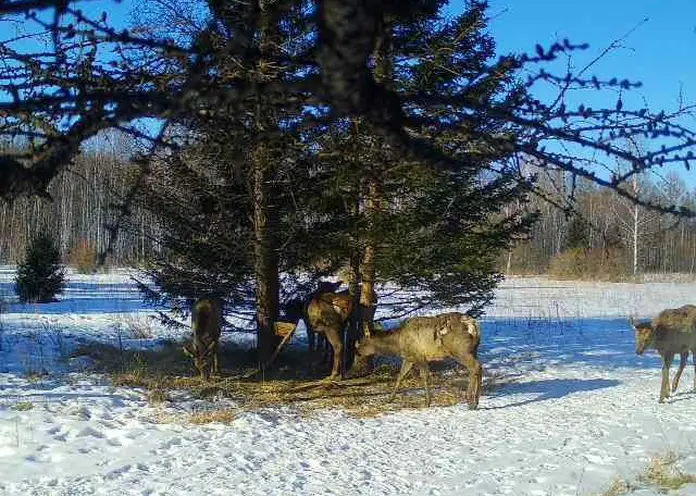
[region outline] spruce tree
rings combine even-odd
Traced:
[[[286,91],[280,82],[300,81],[312,74],[306,68],[313,39],[307,27],[310,17],[303,5],[293,1],[282,1],[271,4],[245,3],[211,3],[212,15],[220,21],[213,29],[200,33],[194,43],[210,43],[211,49],[207,56],[211,71],[200,75],[231,87],[238,85],[255,88],[243,102],[233,105],[212,98],[198,114],[176,121],[176,147],[155,164],[144,182],[140,199],[161,221],[164,228],[160,241],[164,249],[148,271],[158,288],[148,295],[154,298],[174,302],[180,297],[192,298],[201,293],[221,295],[248,321],[254,312],[257,326],[259,362],[263,366],[278,342],[273,329],[278,315],[281,296],[280,272],[299,254],[281,249],[289,244],[288,236],[292,236],[294,193],[290,188],[292,170],[301,163],[305,145],[299,131],[304,100],[312,95],[301,91]],[[243,40],[244,50],[239,53],[229,53],[230,40]]]
[[[496,256],[516,238],[527,232],[535,216],[516,212],[504,216],[505,206],[523,204],[531,183],[500,173],[514,153],[514,133],[505,122],[483,112],[472,113],[466,106],[473,100],[484,106],[520,104],[526,91],[516,82],[514,66],[502,64],[495,76],[486,75],[485,71],[495,54],[495,44],[486,31],[485,4],[475,2],[461,15],[449,20],[440,13],[445,1],[428,1],[416,15],[386,18],[392,38],[378,44],[371,63],[380,82],[400,95],[419,128],[412,128],[412,133],[434,140],[441,150],[458,159],[462,166],[454,170],[437,170],[425,162],[408,158],[369,123],[360,119],[334,121],[317,141],[317,166],[304,196],[308,222],[303,250],[311,253],[317,237],[325,238],[324,246],[348,260],[356,250],[362,263],[359,274],[363,304],[367,303],[374,282],[393,282],[404,288],[419,290],[416,297],[391,310],[404,314],[419,308],[464,305],[476,316],[490,300],[499,275],[496,269]],[[439,95],[452,101],[450,105],[431,104],[428,95]]]
[[[65,287],[65,273],[60,258],[60,254],[53,237],[47,234],[41,234],[32,241],[27,248],[24,261],[19,265],[15,281],[15,290],[21,302],[26,303],[44,303],[55,301],[55,295],[62,293]]]

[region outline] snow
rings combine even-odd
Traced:
[[[309,417],[287,408],[240,413],[231,423],[190,424],[187,415],[208,403],[188,398],[154,407],[142,390],[112,386],[105,377],[87,372],[89,364],[63,358],[78,344],[91,340],[118,342],[125,347],[151,347],[183,336],[147,319],[155,311],[142,303],[127,270],[92,276],[70,275],[70,285],[59,303],[27,306],[10,302],[0,321],[0,493],[10,495],[136,494],[141,495],[227,494],[252,495],[321,494],[364,495],[416,494],[430,495],[491,494],[568,495],[602,494],[617,476],[633,483],[653,457],[676,452],[684,472],[696,474],[696,394],[690,391],[694,378],[691,367],[683,374],[678,395],[659,405],[659,358],[654,352],[638,358],[634,353],[633,336],[626,320],[629,313],[645,319],[665,308],[693,302],[696,283],[600,284],[549,281],[542,278],[513,278],[504,282],[482,322],[483,342],[480,353],[486,376],[500,384],[482,397],[479,409],[471,412],[463,405],[396,412],[372,418],[356,418],[338,410],[326,410]],[[11,295],[12,267],[0,267],[0,293]],[[690,484],[672,494],[696,494],[696,485]],[[658,494],[655,488],[643,487],[634,494]]]

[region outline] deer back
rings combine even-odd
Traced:
[[[435,316],[421,317],[415,317],[407,320],[405,324],[398,330],[399,336],[399,347],[403,356],[415,360],[440,360],[445,358],[467,354],[475,355],[481,338],[480,327],[475,319],[458,312],[453,312]]]
[[[696,348],[696,306],[692,305],[686,305],[675,309],[668,309],[661,312],[653,321],[652,326],[654,330],[655,338],[655,348],[661,352],[679,352]]]
[[[348,293],[323,293],[312,298],[307,306],[306,313],[313,329],[317,326],[342,326],[349,316],[352,308],[352,302]]]

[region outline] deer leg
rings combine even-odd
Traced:
[[[689,351],[685,351],[680,353],[680,363],[677,371],[674,377],[672,385],[672,393],[676,392],[680,378],[688,360]]]
[[[332,360],[330,351],[329,341],[325,335],[319,335],[317,343],[317,350],[321,352],[321,359],[323,363],[327,364],[331,364]]]
[[[428,363],[427,361],[421,364],[420,370],[423,380],[425,389],[426,401],[426,407],[429,407],[431,403],[431,397],[429,384],[429,380],[430,372]]]
[[[408,361],[404,359],[402,362],[402,366],[393,391],[391,395],[389,396],[388,401],[392,402],[399,388],[402,381],[405,377],[411,370],[414,364],[413,362]]]
[[[665,352],[662,356],[662,378],[659,403],[664,402],[664,399],[669,397],[670,394],[669,389],[669,369],[673,361],[674,356],[674,352]]]
[[[343,346],[340,330],[334,327],[330,327],[325,330],[325,336],[326,338],[332,346],[334,351],[333,356],[333,366],[330,378],[335,379],[340,377],[342,378],[341,370]]]
[[[455,357],[458,362],[467,369],[469,373],[468,384],[466,395],[466,399],[469,409],[476,409],[478,406],[480,396],[482,380],[483,369],[480,362],[471,354],[466,354]]]

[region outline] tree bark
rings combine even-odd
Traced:
[[[258,356],[260,366],[263,370],[279,341],[275,333],[274,325],[278,316],[279,290],[279,279],[278,260],[276,236],[277,213],[276,206],[273,201],[272,188],[270,187],[272,176],[266,155],[262,144],[252,160],[252,167],[254,194],[254,248],[256,288],[256,305]]]
[[[380,209],[380,186],[377,178],[371,176],[368,183],[367,195],[366,214],[368,222],[367,242],[366,243],[363,257],[361,274],[362,276],[362,285],[360,297],[360,304],[367,312],[367,316],[374,316],[375,306],[375,292],[374,288],[376,276],[376,226],[375,221]],[[370,318],[362,324],[362,331],[371,333],[374,331],[373,320],[374,319]],[[362,309],[358,309],[358,315],[363,314]],[[363,327],[367,324],[367,330]]]

